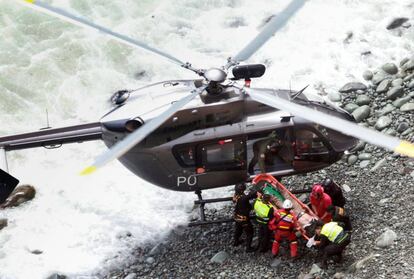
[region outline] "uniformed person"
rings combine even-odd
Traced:
[[[271,196],[267,194],[262,194],[259,192],[257,192],[257,198],[254,204],[254,209],[256,216],[256,220],[259,226],[259,233],[258,237],[259,241],[259,248],[258,246],[260,252],[267,252],[270,248],[270,231],[268,227],[269,221],[273,218],[274,214],[274,209],[271,203]]]
[[[253,151],[254,155],[249,164],[248,170],[250,174],[254,174],[254,168],[257,163],[259,163],[261,173],[266,173],[266,163],[269,164],[273,163],[273,159],[272,154],[277,153],[277,149],[281,147],[281,142],[276,132],[274,131],[265,138],[265,139],[257,141],[253,144]]]
[[[344,208],[332,205],[330,205],[329,207],[328,205],[327,211],[330,213],[332,217],[332,221],[336,222],[343,227],[345,231],[352,231],[352,227],[351,223],[350,218],[347,214]]]
[[[253,192],[248,195],[245,194],[246,187],[245,183],[235,184],[235,193],[233,197],[233,202],[235,203],[234,216],[235,224],[234,241],[233,245],[236,246],[240,245],[242,242],[240,239],[244,231],[246,235],[246,252],[253,252],[254,250],[251,246],[254,230],[250,218],[250,211],[252,210],[252,206],[249,200],[255,197],[257,193]]]

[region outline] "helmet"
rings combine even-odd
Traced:
[[[286,209],[292,209],[293,207],[293,206],[292,202],[288,199],[286,199],[283,203],[283,208]]]
[[[238,183],[240,184],[236,184],[235,187],[235,192],[239,194],[245,191],[246,189],[246,185],[243,183]]]
[[[328,178],[325,178],[323,182],[322,183],[323,186],[326,187],[332,184],[333,183],[332,179]]]
[[[312,195],[316,197],[321,197],[323,195],[324,191],[323,187],[319,184],[315,184],[312,189]]]

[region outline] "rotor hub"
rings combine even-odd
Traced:
[[[225,71],[221,69],[217,68],[210,68],[204,73],[204,77],[209,81],[220,83],[226,80],[227,75]]]

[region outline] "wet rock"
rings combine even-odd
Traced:
[[[412,80],[407,86],[407,88],[412,89],[414,89],[414,80]]]
[[[398,125],[397,130],[397,132],[401,133],[408,129],[409,128],[409,124],[406,122],[402,122]]]
[[[228,253],[224,251],[221,251],[219,252],[213,256],[210,260],[211,263],[216,263],[221,264],[225,262],[229,256],[229,254]]]
[[[322,272],[322,270],[317,264],[313,264],[309,273],[310,275],[314,275],[318,274]]]
[[[409,97],[406,97],[400,98],[396,100],[392,103],[393,105],[394,106],[398,108],[399,108],[403,105],[409,101],[410,101],[411,97],[407,96]]]
[[[365,119],[370,115],[370,107],[366,105],[365,105],[358,108],[354,111],[352,113],[353,116],[357,122],[360,122]]]
[[[359,90],[363,90],[364,91],[368,88],[363,83],[359,82],[351,82],[346,84],[338,91],[341,93],[347,93]]]
[[[375,167],[372,167],[370,171],[373,172],[374,172],[383,166],[386,162],[387,161],[386,158],[384,158],[380,160],[373,166]]]
[[[342,98],[340,94],[336,92],[330,92],[328,95],[329,100],[331,100],[333,102],[340,102]]]
[[[365,160],[361,161],[359,165],[361,169],[362,168],[366,168],[370,163],[370,160]]]
[[[387,63],[385,64],[381,67],[383,71],[389,74],[393,75],[398,73],[398,69],[396,65],[393,63]]]
[[[149,257],[145,259],[145,261],[146,263],[151,265],[151,264],[155,263],[155,259],[153,257]]]
[[[399,86],[395,87],[394,87],[390,89],[387,93],[387,99],[393,100],[402,96],[403,94],[403,87]]]
[[[398,133],[392,128],[388,128],[382,131],[384,132],[384,133],[388,135],[394,136]]]
[[[359,158],[355,155],[351,155],[349,156],[347,161],[349,165],[353,165],[358,159]]]
[[[356,102],[356,104],[360,106],[365,105],[369,105],[371,101],[370,97],[366,95],[358,95],[355,102]]]
[[[407,56],[406,58],[404,58],[401,60],[399,66],[400,64],[400,68],[402,66],[410,60]]]
[[[352,103],[349,103],[345,105],[344,110],[345,110],[350,113],[351,113],[360,106],[357,105]]]
[[[35,197],[36,191],[34,187],[30,185],[22,185],[17,187],[16,187],[10,195],[3,204],[0,205],[0,209],[1,208],[13,207],[18,206],[23,203],[33,199]]]
[[[377,93],[383,93],[385,92],[390,88],[391,84],[392,81],[390,79],[386,79],[382,81],[381,81],[378,86],[376,90]]]
[[[407,103],[403,105],[400,108],[401,111],[404,112],[413,111],[414,109],[414,103]]]
[[[393,80],[391,84],[392,87],[401,86],[403,85],[403,80],[402,78],[398,78],[394,80]]]
[[[375,125],[375,128],[378,130],[382,130],[387,127],[391,125],[392,121],[392,119],[386,116],[381,116],[377,121]]]
[[[370,71],[368,70],[364,72],[363,75],[364,80],[369,81],[370,79],[371,81],[373,77],[373,73]]]
[[[391,30],[397,28],[401,26],[410,19],[407,18],[405,17],[399,17],[394,19],[387,25],[386,29],[389,30]]]
[[[372,157],[372,155],[368,153],[362,153],[358,155],[358,159],[361,160],[370,160]]]
[[[348,193],[349,191],[350,193],[351,189],[347,184],[342,184],[341,187],[344,191]]]
[[[410,71],[414,69],[414,61],[411,59],[403,65],[400,67],[405,71]]]
[[[414,131],[413,130],[412,128],[409,128],[402,133],[400,134],[404,136],[409,134]]]
[[[276,258],[272,260],[270,264],[271,267],[275,268],[279,266],[282,262],[279,258]]]
[[[397,234],[392,230],[390,229],[386,229],[376,240],[376,246],[381,248],[385,248],[391,246],[397,238]]]
[[[0,220],[0,230],[6,227],[7,227],[8,223],[8,219],[3,218],[1,219]]]
[[[410,74],[405,77],[404,77],[403,81],[406,82],[407,82],[411,81],[414,77],[414,73]]]
[[[396,109],[392,104],[388,104],[381,110],[380,110],[378,114],[380,115],[378,116],[382,116],[387,114],[395,110]]]
[[[385,73],[381,71],[382,72],[378,72],[374,74],[372,81],[373,84],[376,85],[380,84],[383,80],[388,79],[390,79],[390,77]]]

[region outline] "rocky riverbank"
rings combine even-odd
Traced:
[[[322,270],[316,265],[319,261],[317,251],[307,248],[302,244],[299,258],[293,261],[288,256],[286,246],[278,258],[273,259],[270,253],[245,253],[243,247],[232,247],[233,223],[192,228],[182,227],[176,228],[164,242],[151,244],[147,247],[138,247],[131,255],[131,262],[112,270],[110,274],[98,275],[107,278],[304,278],[414,278],[414,218],[412,214],[414,207],[414,160],[362,142],[347,154],[337,163],[321,171],[305,175],[284,178],[283,183],[290,189],[304,189],[328,176],[343,186],[348,201],[346,207],[351,215],[354,229],[352,240],[345,253],[343,262],[339,264],[330,264],[328,269]],[[387,63],[375,70],[365,72],[362,77],[365,81],[351,82],[345,85],[337,92],[327,93],[328,98],[351,113],[360,124],[414,142],[414,57],[403,59],[399,64]],[[232,211],[230,204],[219,210],[207,210],[208,218],[230,218]]]

